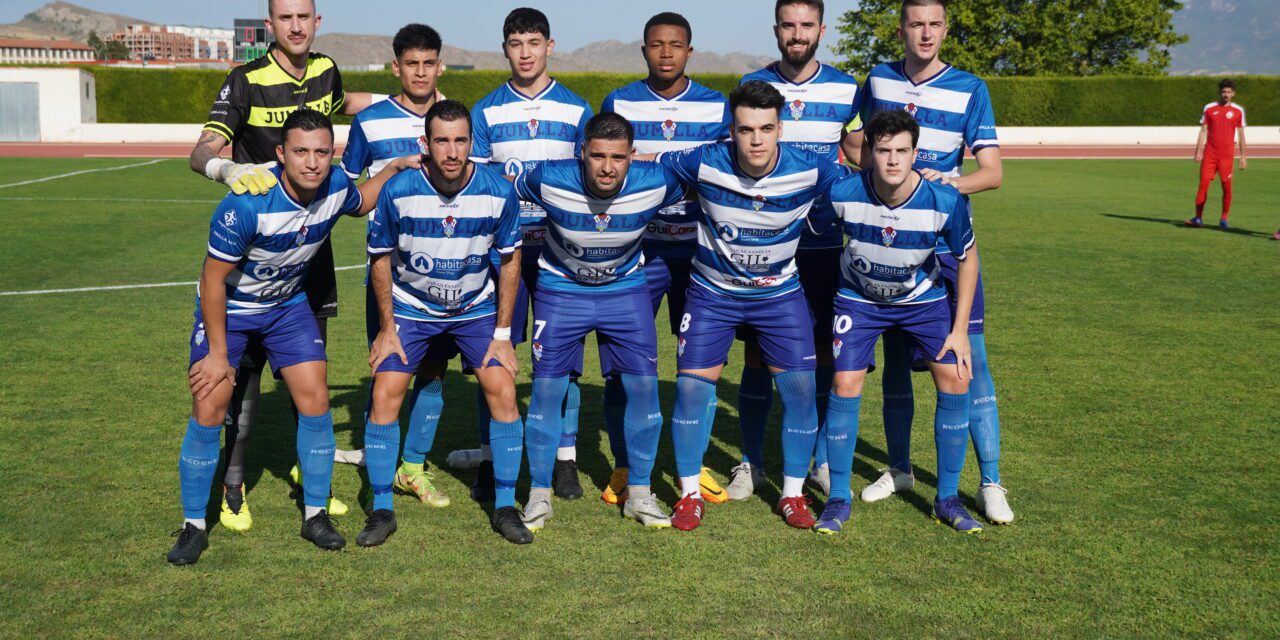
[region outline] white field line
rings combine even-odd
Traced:
[[[206,200],[196,199],[159,199],[137,198],[112,198],[102,197],[98,198],[76,197],[32,197],[0,196],[0,201],[16,201],[39,202],[49,201],[68,202],[120,203],[183,203],[216,204],[221,200],[213,199]]]
[[[22,186],[50,181],[80,175],[92,173],[115,171],[151,165],[164,161],[164,159],[155,159],[144,162],[121,166],[105,168],[83,170],[41,178],[5,184],[0,184],[0,189]]]
[[[0,292],[0,296],[19,296],[73,293],[111,291],[180,286],[195,286],[198,282],[191,281],[187,282],[173,282],[106,286],[75,288]],[[334,271],[345,271],[365,268],[365,264],[336,267]]]

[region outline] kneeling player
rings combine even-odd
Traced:
[[[432,344],[451,340],[461,354],[464,368],[474,371],[488,403],[496,489],[492,527],[510,542],[523,544],[533,540],[514,508],[514,492],[521,461],[523,429],[516,405],[515,377],[517,367],[510,335],[520,265],[519,202],[506,179],[469,161],[471,146],[471,113],[458,101],[444,100],[431,107],[425,121],[429,160],[423,171],[408,173],[390,182],[378,201],[378,215],[370,222],[369,249],[372,259],[372,280],[379,308],[381,330],[371,349],[370,362],[375,376],[372,407],[365,435],[366,462],[373,491],[373,511],[356,542],[362,546],[380,545],[396,530],[391,485],[422,470],[406,462],[396,474],[396,459],[399,446],[399,410],[412,377]],[[496,294],[490,267],[490,249],[502,254],[500,281]]]
[[[205,519],[207,502],[218,460],[221,427],[230,401],[236,370],[230,363],[239,361],[251,339],[263,343],[272,368],[284,378],[298,411],[297,452],[304,481],[305,516],[301,536],[324,549],[340,549],[346,540],[336,531],[325,508],[329,495],[335,444],[327,385],[324,343],[302,287],[312,259],[343,213],[362,217],[374,207],[380,187],[398,170],[416,164],[416,158],[395,159],[388,170],[356,189],[343,172],[332,173],[333,129],[327,116],[305,108],[289,115],[282,127],[282,143],[275,152],[282,167],[271,170],[278,183],[263,196],[229,194],[218,207],[211,221],[209,244],[200,281],[192,335],[189,377],[194,404],[181,450],[179,467],[185,523],[166,559],[175,566],[195,563],[208,544]]]
[[[915,360],[928,360],[938,392],[934,426],[938,460],[938,492],[933,511],[935,518],[962,532],[973,533],[983,529],[963,508],[956,492],[968,442],[970,349],[967,329],[978,275],[978,260],[967,202],[955,188],[927,181],[913,168],[920,128],[907,111],[881,111],[866,126],[865,152],[871,168],[839,181],[830,196],[848,240],[841,261],[841,286],[836,300],[832,348],[836,371],[828,403],[826,434],[831,477],[831,496],[815,528],[822,533],[839,533],[850,516],[850,476],[858,428],[858,415],[863,383],[881,333],[897,329],[913,347]],[[949,254],[958,260],[958,299],[953,319],[941,277],[938,254]]]

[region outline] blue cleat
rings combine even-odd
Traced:
[[[850,519],[850,502],[843,499],[832,499],[826,504],[818,521],[814,528],[818,533],[827,534],[836,534],[841,532],[845,523]]]
[[[1227,219],[1220,220],[1218,225],[1221,230],[1226,231],[1230,229]]]
[[[1202,218],[1198,217],[1194,217],[1183,222],[1185,226],[1198,228],[1203,226]]]
[[[983,526],[969,514],[962,504],[959,497],[954,495],[935,502],[933,508],[933,517],[937,522],[945,524],[962,533],[970,534],[982,532]]]

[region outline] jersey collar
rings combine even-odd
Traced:
[[[675,96],[670,98],[666,98],[652,89],[649,85],[647,79],[640,81],[648,92],[657,99],[666,102],[673,102],[682,100],[693,89],[694,81],[686,75],[687,83],[685,89]]]
[[[281,65],[280,65],[273,52],[278,49],[275,43],[271,43],[268,48],[267,55],[270,61],[270,64],[274,65],[277,69],[297,85],[302,86],[307,78],[311,62],[311,53],[309,52],[306,66],[303,73],[303,77],[299,79],[287,70]]]
[[[427,170],[427,166],[425,163],[417,170],[419,175],[434,194],[444,201],[451,202],[455,200],[467,192],[476,179],[477,174],[482,170],[480,166],[474,162],[467,160],[472,169],[471,175],[459,191],[452,196],[447,197],[440,193],[436,187],[431,182]]]
[[[530,97],[522,93],[512,85],[509,79],[505,85],[512,94],[524,101],[535,101],[544,97],[557,86],[557,79],[551,78],[549,84],[544,89],[534,96]]]
[[[776,61],[770,64],[770,67],[773,72],[782,82],[795,86],[801,86],[812,82],[817,79],[823,70],[824,66],[820,61],[815,71],[810,77],[800,81],[791,81],[783,75],[779,69],[780,62]]]
[[[942,69],[928,78],[918,83],[914,82],[907,73],[905,67],[905,59],[894,63],[897,67],[897,71],[902,77],[905,80],[913,86],[917,87],[929,84],[942,76],[953,67],[949,64],[944,62]]]
[[[876,205],[885,207],[891,211],[895,211],[900,209],[911,203],[920,191],[926,181],[917,169],[912,169],[912,171],[921,177],[915,188],[908,198],[898,205],[892,206],[885,203],[880,199],[874,188],[874,180],[871,174],[873,170],[868,169],[865,173],[863,178],[866,190]]]

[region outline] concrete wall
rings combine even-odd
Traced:
[[[68,132],[78,130],[85,125],[96,123],[96,84],[92,74],[78,69],[48,69],[15,67],[11,68],[0,67],[0,82],[37,83],[38,89],[40,124],[40,136],[42,141],[67,141]]]

